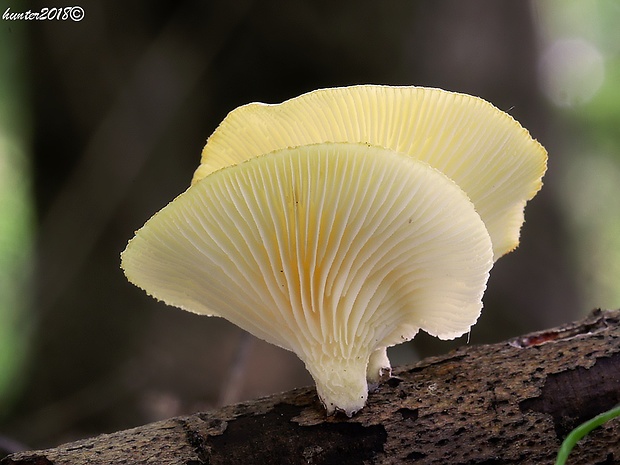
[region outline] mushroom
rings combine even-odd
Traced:
[[[297,354],[315,380],[318,395],[329,415],[337,410],[351,416],[365,405],[369,388],[391,373],[386,348],[412,339],[420,329],[441,339],[452,339],[467,332],[479,316],[490,269],[497,258],[517,246],[525,203],[539,190],[546,165],[546,152],[514,119],[479,98],[433,89],[413,87],[356,86],[315,91],[277,105],[251,104],[236,109],[227,116],[207,142],[190,188],[153,216],[132,238],[122,256],[122,267],[131,282],[166,303],[199,314],[223,317],[254,335]]]

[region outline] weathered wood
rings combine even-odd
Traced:
[[[446,355],[427,359],[415,365],[395,370],[394,377],[369,396],[368,406],[351,419],[338,415],[326,418],[313,389],[304,388],[254,401],[230,406],[214,411],[176,418],[68,444],[50,450],[18,453],[0,461],[0,465],[19,464],[192,464],[388,464],[405,463],[428,464],[552,464],[563,437],[580,423],[620,403],[620,311],[597,312],[580,322],[496,344],[464,347]],[[615,419],[593,432],[577,446],[570,458],[570,464],[620,464],[620,421]]]

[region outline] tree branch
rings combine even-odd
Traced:
[[[498,344],[463,347],[444,356],[429,358],[415,365],[395,370],[394,377],[369,396],[368,405],[352,419],[339,415],[327,418],[312,388],[303,388],[253,401],[229,406],[215,411],[174,418],[128,430],[79,441],[48,450],[18,453],[1,460],[0,465],[21,464],[173,464],[389,464],[414,462],[418,464],[552,464],[562,439],[578,424],[620,403],[620,311],[597,311],[583,321],[517,338]],[[620,422],[616,418],[594,431],[577,446],[570,457],[570,464],[620,464]]]

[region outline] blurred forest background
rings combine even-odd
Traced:
[[[549,168],[542,192],[528,205],[520,249],[497,262],[490,279],[482,317],[471,333],[470,343],[487,343],[576,319],[595,307],[618,308],[620,301],[620,4],[614,0],[387,0],[304,1],[300,0],[204,0],[111,2],[82,0],[83,20],[0,21],[0,442],[16,441],[30,448],[39,448],[312,383],[296,356],[254,339],[221,319],[201,317],[164,306],[127,282],[119,266],[119,255],[130,236],[154,213],[187,188],[206,139],[230,109],[252,101],[275,103],[316,88],[363,83],[431,86],[478,95],[513,115],[549,150]],[[467,343],[467,336],[449,343],[423,336],[390,351],[396,366]],[[0,14],[71,5],[67,4],[1,0]]]

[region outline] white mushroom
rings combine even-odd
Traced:
[[[209,140],[192,186],[149,220],[122,253],[122,266],[129,280],[164,302],[200,314],[221,316],[262,339],[297,353],[316,382],[318,395],[329,413],[339,410],[350,416],[365,405],[369,382],[375,383],[390,370],[385,348],[412,339],[420,329],[446,340],[466,333],[481,313],[483,292],[495,257],[516,245],[525,202],[539,189],[547,155],[513,119],[479,99],[428,89],[364,86],[318,91],[275,106],[249,105],[232,112]],[[493,237],[485,218],[497,225]],[[354,95],[357,99],[343,100],[342,95]],[[490,193],[476,186],[476,178]],[[425,102],[411,109],[412,101]],[[406,96],[421,93],[416,100]]]

